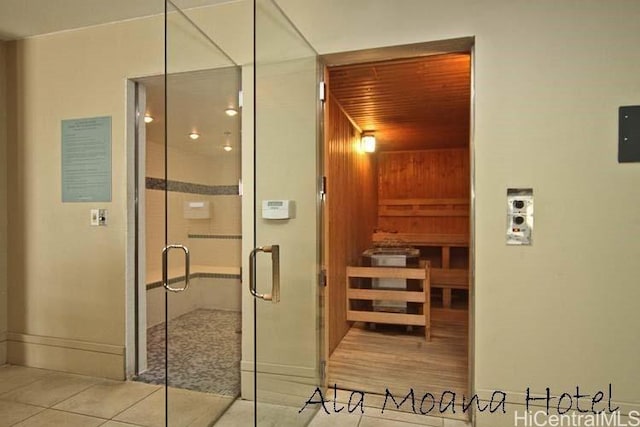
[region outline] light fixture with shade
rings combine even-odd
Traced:
[[[194,131],[189,134],[189,138],[193,140],[197,140],[200,136],[200,134]]]
[[[375,135],[371,132],[364,132],[361,137],[361,150],[364,152],[371,153],[375,152],[376,148],[376,142]]]
[[[148,124],[149,123],[153,122],[154,120],[154,119],[151,115],[147,114],[144,117],[144,122]]]
[[[238,113],[238,111],[234,108],[230,107],[224,110],[226,115],[232,117],[237,115]]]
[[[225,133],[224,131],[225,139],[225,143],[223,146],[224,151],[229,152],[233,149],[230,143],[230,138],[231,132],[227,131]]]

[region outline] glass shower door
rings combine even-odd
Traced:
[[[239,179],[240,175],[240,69],[228,55],[220,49],[210,35],[210,9],[180,10],[180,0],[166,1],[165,27],[164,124],[165,136],[162,147],[164,182],[164,244],[162,255],[165,318],[162,341],[166,343],[162,356],[164,381],[165,426],[210,425],[233,402],[240,392],[240,313],[241,295],[240,278],[241,246]]]
[[[248,284],[253,306],[254,351],[253,360],[256,420],[258,425],[304,426],[314,416],[318,405],[305,405],[321,385],[321,339],[319,271],[320,259],[319,237],[320,207],[318,121],[320,109],[317,54],[273,0],[254,0],[254,104],[255,108],[254,147],[254,247],[249,259],[250,279]]]

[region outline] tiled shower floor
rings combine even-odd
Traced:
[[[227,396],[238,396],[240,392],[241,324],[241,312],[198,309],[169,321],[169,385],[178,388]],[[154,384],[164,384],[165,372],[165,324],[163,323],[148,329],[147,337],[148,369],[136,379],[143,382]]]

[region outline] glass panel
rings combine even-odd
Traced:
[[[188,250],[190,264],[189,285],[185,290],[165,292],[165,322],[156,327],[159,336],[156,341],[168,343],[164,354],[149,354],[149,361],[164,363],[166,410],[166,425],[211,425],[240,393],[241,290],[240,283],[241,233],[241,208],[239,192],[240,166],[240,118],[238,100],[240,85],[240,69],[195,22],[206,18],[204,9],[181,10],[173,2],[167,2],[166,27],[166,80],[165,141],[160,141],[166,162],[164,172],[167,184],[164,192],[166,211],[165,245],[175,245],[169,252],[166,270],[170,286],[175,290],[186,288],[185,254]]]
[[[319,214],[317,121],[319,108],[317,54],[272,0],[256,0],[255,5],[255,175],[255,246],[266,249],[256,253],[256,291],[260,294],[277,294],[274,271],[279,266],[280,302],[256,299],[255,339],[256,353],[254,368],[257,373],[257,421],[259,425],[305,426],[313,416],[318,405],[310,405],[308,409],[300,411],[320,384],[320,335],[318,279],[320,253],[318,243]],[[273,249],[277,244],[279,251],[279,261]]]

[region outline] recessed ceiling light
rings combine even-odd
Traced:
[[[232,108],[228,108],[226,109],[225,110],[225,114],[231,117],[235,116],[239,113],[238,112],[236,109]]]
[[[193,140],[197,140],[200,136],[200,134],[196,132],[192,132],[189,134],[189,138],[191,138]]]
[[[232,147],[230,141],[231,132],[229,131],[225,131],[224,133],[225,139],[225,143],[223,146],[224,151],[228,152],[232,151]]]
[[[154,121],[154,118],[148,114],[144,116],[144,122],[146,123],[150,123]]]

